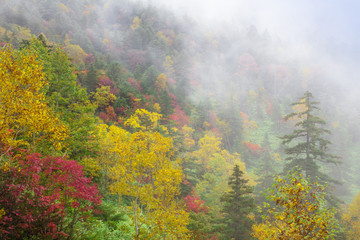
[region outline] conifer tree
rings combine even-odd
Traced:
[[[292,104],[297,111],[292,112],[283,119],[287,120],[296,120],[295,129],[291,134],[281,137],[282,142],[285,146],[285,153],[289,156],[285,159],[288,161],[284,168],[285,172],[295,169],[301,171],[304,175],[312,180],[316,180],[322,184],[328,182],[336,182],[327,175],[321,171],[319,163],[332,163],[334,164],[339,163],[338,157],[329,153],[329,145],[332,143],[323,136],[332,133],[323,126],[327,123],[323,119],[315,115],[315,111],[320,110],[318,107],[319,103],[312,100],[314,96],[308,90],[299,101]]]
[[[88,93],[93,92],[95,92],[98,85],[98,82],[96,70],[94,66],[95,65],[91,65],[89,69],[89,71],[86,77],[86,80],[85,85],[87,89]]]
[[[233,240],[247,239],[251,238],[250,233],[252,227],[253,221],[249,216],[253,210],[255,206],[253,198],[250,195],[253,191],[251,187],[247,185],[248,180],[244,179],[243,176],[244,173],[240,170],[238,165],[235,165],[232,176],[230,176],[228,183],[231,189],[230,191],[225,193],[220,200],[224,203],[223,213],[224,211],[224,222],[223,239],[235,239]]]
[[[255,172],[255,174],[259,176],[257,180],[257,184],[255,187],[254,192],[258,194],[256,198],[256,203],[262,203],[266,201],[265,196],[262,194],[269,188],[271,188],[275,174],[276,174],[275,165],[275,161],[276,161],[270,151],[271,151],[269,139],[268,134],[266,134],[263,143],[262,142],[263,151],[259,157],[260,163]]]

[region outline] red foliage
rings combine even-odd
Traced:
[[[187,180],[183,180],[183,184],[186,185],[190,186],[191,185],[189,181]]]
[[[104,121],[106,123],[108,123],[110,120],[106,113],[104,112],[100,112],[98,116],[98,117]]]
[[[169,93],[169,95],[171,99],[171,104],[174,109],[174,113],[169,117],[169,119],[174,121],[181,127],[185,125],[189,124],[189,118],[182,109],[178,102],[176,101],[177,99],[175,95],[171,93]]]
[[[115,108],[115,112],[120,115],[123,116],[125,116],[126,118],[127,114],[126,113],[128,110],[129,109],[124,106],[119,107],[121,108]]]
[[[140,91],[141,93],[143,90],[141,86],[141,82],[140,80],[136,81],[136,80],[132,78],[128,78],[127,82],[131,85],[136,89]]]
[[[108,106],[105,110],[106,110],[106,114],[105,112],[100,112],[99,114],[99,118],[101,118],[105,123],[109,123],[111,121],[116,121],[117,119],[117,114],[115,112],[113,107],[112,106]]]
[[[132,110],[135,111],[136,109],[140,109],[142,108],[141,103],[142,102],[137,100],[139,99],[134,95],[135,94],[129,93],[130,98],[132,107]]]
[[[106,110],[107,114],[108,115],[110,120],[115,121],[117,120],[117,116],[115,112],[113,107],[112,106],[108,106],[105,110]]]
[[[193,88],[194,87],[199,85],[199,81],[195,80],[190,80],[190,84]]]
[[[216,236],[211,236],[213,237],[206,239],[209,240],[217,240],[219,238]]]
[[[240,112],[241,117],[245,120],[248,120],[248,118],[247,114],[243,113],[245,112]]]
[[[170,99],[171,97],[171,101],[172,103],[170,104],[174,105],[178,103],[176,103],[177,98],[176,97],[173,93],[169,93]]]
[[[215,112],[216,111],[210,111],[210,117],[209,121],[211,125],[212,128],[215,128],[216,126],[216,122],[218,118]]]
[[[176,84],[176,80],[175,80],[172,78],[168,78],[167,81],[169,85],[175,85]]]
[[[262,152],[266,150],[260,146],[256,144],[254,144],[250,142],[244,142],[243,144],[249,149],[251,153],[259,155],[261,151]]]
[[[5,214],[0,220],[0,239],[19,239],[25,236],[38,236],[44,239],[59,239],[66,236],[71,238],[72,231],[71,230],[74,224],[79,221],[85,221],[89,213],[94,210],[94,206],[99,205],[101,202],[98,190],[96,186],[92,184],[90,179],[84,176],[83,167],[79,165],[76,161],[66,159],[59,157],[44,157],[43,159],[39,153],[35,153],[28,155],[24,151],[17,154],[10,153],[8,158],[17,163],[15,167],[0,170],[0,206],[5,210]],[[72,220],[70,223],[64,221],[65,217]]]
[[[100,76],[99,75],[98,81],[100,86],[110,86],[110,93],[116,95],[117,95],[119,90],[117,89],[119,88],[116,88],[114,83],[110,80],[108,76],[104,75]]]
[[[251,55],[247,53],[245,53],[239,57],[239,61],[240,73],[241,76],[255,74],[258,72],[258,66],[254,57]]]
[[[93,54],[91,52],[90,55],[89,53],[85,59],[85,63],[86,65],[90,65],[95,63],[95,58]]]
[[[104,75],[103,76],[99,76],[98,80],[99,84],[99,85],[106,86],[114,87],[114,85],[112,81],[107,77],[109,76]]]
[[[186,205],[188,210],[196,213],[201,212],[205,212],[206,214],[208,210],[207,207],[204,205],[205,203],[206,202],[199,197],[196,197],[191,195],[187,195],[184,199]]]
[[[176,105],[174,111],[174,112],[170,117],[170,119],[174,121],[181,127],[189,124],[189,118],[181,108],[180,106]]]
[[[131,69],[134,70],[135,70],[137,66],[143,64],[145,61],[145,55],[146,55],[145,51],[133,49],[127,52],[127,60],[129,64]]]

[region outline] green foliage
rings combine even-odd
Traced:
[[[158,71],[154,66],[150,66],[152,67],[147,68],[145,72],[142,74],[141,79],[141,85],[144,89],[144,93],[152,95],[155,95],[156,92],[155,87],[156,80],[160,73]]]
[[[250,217],[251,213],[254,211],[255,207],[254,201],[251,195],[252,191],[253,191],[251,187],[247,185],[249,180],[244,179],[243,176],[244,173],[240,170],[238,165],[234,165],[233,173],[230,177],[228,183],[231,190],[227,192],[222,196],[221,201],[224,202],[223,213],[224,211],[224,216],[223,220],[225,226],[222,232],[224,236],[223,239],[232,239],[236,240],[245,239],[249,239],[253,221]]]
[[[98,85],[98,82],[96,70],[94,66],[92,65],[91,65],[88,72],[86,76],[85,83],[84,83],[88,92],[95,92],[96,89]]]
[[[75,69],[71,65],[67,55],[58,46],[49,44],[44,35],[39,35],[39,37],[31,39],[30,41],[23,45],[23,48],[30,49],[34,49],[38,54],[44,69],[44,73],[47,81],[46,98],[52,108],[56,111],[60,118],[69,128],[70,135],[66,142],[67,147],[66,152],[71,158],[78,160],[83,157],[94,155],[94,151],[97,147],[96,141],[91,140],[91,135],[95,128],[95,120],[94,115],[96,106],[90,103],[85,89],[79,86],[76,80],[76,75],[73,73]]]
[[[110,201],[104,201],[99,208],[100,213],[95,215],[97,218],[93,225],[93,229],[90,234],[89,234],[82,239],[86,240],[97,240],[108,239],[113,240],[118,239],[131,240],[133,235],[133,224],[131,218],[127,214],[125,210],[119,210],[118,204],[116,204]]]
[[[282,142],[285,146],[285,153],[289,156],[285,159],[289,162],[285,166],[285,171],[292,170],[299,170],[304,173],[305,176],[310,178],[313,182],[318,178],[320,182],[322,184],[329,182],[337,182],[321,171],[319,163],[333,163],[331,164],[339,163],[338,157],[331,154],[329,154],[329,146],[331,142],[325,138],[324,134],[330,134],[329,130],[323,127],[326,123],[323,119],[313,114],[318,109],[319,102],[314,102],[312,99],[313,97],[311,93],[307,91],[299,101],[292,104],[294,107],[294,112],[287,115],[284,119],[287,120],[294,120],[295,122],[294,126],[295,128],[291,134],[281,137]]]
[[[46,97],[39,102],[49,105],[49,114],[37,118],[28,113],[35,108],[30,104],[24,104],[29,111],[17,112],[13,115],[18,122],[8,126],[1,126],[0,140],[10,135],[50,154],[67,155],[83,164],[87,174],[100,184],[100,188],[107,199],[117,198],[109,195],[108,187],[112,185],[117,176],[110,177],[110,170],[129,170],[128,161],[118,165],[119,158],[109,147],[110,142],[97,137],[95,114],[108,123],[113,123],[120,128],[137,109],[144,109],[161,113],[164,117],[160,122],[168,125],[166,130],[157,127],[153,129],[173,138],[175,155],[183,159],[180,169],[184,174],[181,184],[181,194],[175,197],[180,203],[183,198],[194,191],[204,199],[210,213],[190,214],[190,222],[187,228],[194,233],[193,239],[214,239],[222,220],[220,197],[227,188],[227,181],[236,159],[245,162],[248,172],[258,175],[251,178],[251,186],[256,180],[255,195],[271,186],[273,173],[281,167],[284,147],[288,157],[285,170],[298,167],[308,176],[320,177],[320,183],[332,180],[326,173],[339,180],[344,180],[353,192],[345,192],[339,187],[336,193],[349,200],[359,188],[359,165],[356,161],[360,156],[356,114],[345,114],[335,109],[338,104],[335,92],[329,92],[330,83],[326,88],[320,88],[322,82],[311,76],[322,74],[322,70],[306,69],[306,76],[301,76],[303,63],[278,58],[274,53],[283,48],[276,39],[257,33],[256,27],[250,27],[249,31],[232,32],[230,28],[205,28],[186,17],[178,19],[165,10],[138,1],[124,0],[120,2],[89,0],[84,1],[36,0],[21,1],[3,0],[0,18],[0,52],[8,42],[23,50],[35,52],[44,75],[44,86],[40,92]],[[87,239],[133,239],[135,223],[125,209],[134,199],[123,194],[123,201],[116,204],[106,203],[102,206],[104,213],[92,219],[92,234]],[[323,117],[315,117],[316,103],[311,111],[305,107],[305,100],[294,104],[295,112],[286,124],[282,118],[283,113],[291,109],[286,107],[293,95],[310,87],[329,105],[334,107],[322,112]],[[323,124],[324,118],[336,120],[343,132],[336,131],[332,121],[333,141],[337,147],[336,154],[341,155],[346,163],[340,167],[327,168],[338,159],[329,153],[329,135]],[[142,211],[138,218],[148,219],[151,224],[143,224],[141,228],[143,239],[159,239],[163,237],[156,233],[151,236],[150,225],[160,226],[162,219],[171,218],[171,214],[165,217]],[[193,132],[187,135],[170,128],[174,121],[171,114],[185,111]],[[49,124],[58,121],[68,129],[65,139],[50,139],[47,133],[61,128]],[[8,89],[4,84],[2,107],[7,109],[22,105],[7,104]],[[11,100],[33,103],[32,99],[22,98],[28,94],[19,93],[12,96]],[[204,136],[211,136],[216,140],[204,147],[199,144]],[[245,147],[248,142],[255,146],[261,146],[261,151],[254,154]],[[307,159],[304,133],[310,136],[309,149],[313,151]],[[285,134],[292,126],[299,130],[283,137],[284,146],[276,136]],[[106,82],[112,89],[99,88],[105,74],[109,77]],[[73,227],[80,231],[88,231],[88,226],[77,224]],[[40,131],[32,131],[29,124],[38,123]],[[96,96],[93,100],[101,107],[95,112],[96,104],[89,102],[89,96]],[[162,71],[168,77],[157,83],[157,78]],[[7,160],[3,158],[0,162],[0,168],[8,166]],[[36,40],[31,33],[39,34],[44,32],[50,41],[41,34]],[[257,196],[257,203],[261,204],[266,200]],[[123,160],[133,153],[129,149],[129,155],[122,154]],[[308,122],[304,118],[308,112],[311,116]],[[137,144],[123,144],[130,149]],[[46,120],[50,122],[47,126],[39,124]],[[4,113],[0,119],[10,120]],[[51,147],[58,143],[59,149]],[[138,159],[144,162],[147,156]],[[140,204],[142,209],[146,209],[145,204]],[[3,213],[0,205],[0,220]],[[136,180],[128,184],[137,185]],[[78,69],[71,64],[81,65]],[[239,167],[245,171],[245,164]],[[106,120],[106,116],[111,116],[111,120]],[[9,82],[6,77],[2,82]]]
[[[106,73],[109,78],[119,86],[127,79],[127,75],[124,68],[122,67],[121,63],[117,62],[113,62],[108,65]]]

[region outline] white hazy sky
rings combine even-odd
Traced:
[[[360,44],[357,38],[360,37],[360,19],[359,15],[360,7],[360,1],[356,0],[145,0],[154,4],[161,4],[171,8],[176,11],[181,13],[185,12],[194,17],[196,16],[208,22],[223,20],[231,20],[234,25],[238,21],[244,23],[252,23],[261,29],[268,29],[273,34],[283,35],[283,38],[290,37],[307,38],[314,34],[321,34],[326,38],[332,38],[337,41],[345,42],[349,44]]]

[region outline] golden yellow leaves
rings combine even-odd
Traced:
[[[154,130],[158,125],[158,121],[161,119],[162,115],[158,113],[152,112],[150,112],[145,109],[137,109],[135,113],[124,123],[125,126],[130,127],[134,129],[147,130]]]
[[[242,126],[245,134],[248,135],[249,135],[251,131],[257,129],[258,127],[258,126],[255,121],[251,120],[250,121],[247,115],[248,114],[242,113],[244,112],[240,112],[242,119],[243,117],[243,122]]]
[[[79,45],[75,45],[70,43],[70,40],[67,34],[66,34],[64,42],[64,49],[67,53],[68,54],[70,59],[74,64],[79,65],[83,65],[87,54]]]
[[[3,37],[7,31],[6,29],[0,26],[0,37]]]
[[[63,148],[62,143],[66,138],[68,134],[68,130],[53,113],[46,103],[43,91],[46,84],[42,69],[35,53],[30,50],[16,51],[10,47],[0,50],[0,87],[0,141],[9,146],[29,145],[33,148],[40,142],[45,140],[51,142],[56,149]]]
[[[150,236],[154,239],[164,236],[171,237],[178,239],[188,239],[187,234],[188,215],[177,201],[176,197],[179,193],[179,187],[183,178],[183,174],[180,165],[180,159],[172,159],[174,156],[172,139],[164,136],[153,130],[157,127],[159,128],[163,127],[158,123],[161,118],[161,114],[150,112],[144,109],[139,109],[125,122],[125,126],[131,127],[135,132],[131,133],[121,128],[114,126],[99,125],[98,130],[98,135],[102,150],[100,163],[105,160],[108,162],[102,164],[107,170],[111,183],[109,189],[114,194],[132,196],[133,200],[131,209],[135,225],[136,239],[145,238],[139,229],[144,223],[152,230],[146,233],[146,238]]]
[[[69,13],[69,9],[68,8],[65,4],[61,3],[58,4],[61,10],[67,13]]]
[[[0,210],[0,221],[5,214],[5,211],[2,207]]]
[[[110,92],[110,86],[101,86],[101,88],[97,88],[95,93],[93,95],[94,102],[99,108],[100,109],[104,109],[111,104],[116,100],[116,96],[111,93]]]
[[[207,170],[208,166],[208,162],[212,155],[218,152],[220,152],[221,148],[220,149],[221,142],[221,138],[218,138],[214,136],[206,135],[204,137],[199,140],[199,150],[196,151],[192,153],[192,156],[196,158],[196,162],[200,164],[206,168]]]
[[[324,206],[324,188],[320,186],[316,183],[312,183],[304,178],[300,174],[296,174],[287,175],[287,178],[277,178],[275,188],[269,198],[277,205],[270,208],[267,203],[267,215],[263,216],[265,222],[253,226],[253,237],[260,239],[292,239],[296,240],[309,239],[327,239],[332,238],[337,226],[334,209],[326,209]]]
[[[97,159],[86,157],[84,157],[80,162],[81,165],[84,166],[84,169],[87,175],[93,177],[99,177],[99,172],[100,174],[101,168],[99,162],[99,160]]]
[[[157,91],[160,91],[158,92],[165,90],[166,88],[166,80],[167,78],[165,74],[163,73],[159,75],[156,80],[155,84]]]
[[[172,56],[166,56],[163,65],[166,70],[167,73],[170,77],[174,75],[175,71],[173,66],[174,62],[172,58],[170,57]]]
[[[15,24],[11,26],[11,31],[12,29],[13,35],[11,36],[18,38],[16,39],[29,40],[33,37],[29,28],[23,27]],[[11,34],[11,32],[8,33]]]
[[[347,237],[347,239],[356,240],[354,239],[359,239],[360,233],[360,192],[359,192],[354,199],[353,202],[350,203],[342,217],[346,227],[345,233]]]
[[[276,162],[281,162],[281,158],[279,153],[273,153],[272,156]]]
[[[133,30],[137,29],[140,25],[141,24],[141,20],[138,16],[134,17],[133,22],[133,24],[131,25],[131,29]]]
[[[160,107],[159,103],[155,103],[153,106],[156,112],[159,113],[161,111],[161,107]]]
[[[301,115],[301,113],[307,112],[308,108],[305,97],[304,98],[300,100],[300,102],[292,107],[294,114],[294,115],[285,120],[295,121],[298,122],[296,121],[304,120],[306,117],[306,115]]]
[[[83,10],[83,14],[87,16],[89,16],[94,13],[95,9],[95,6],[89,4],[85,6],[85,10]]]
[[[188,149],[192,148],[195,144],[195,140],[193,139],[192,134],[193,134],[195,130],[190,127],[189,127],[186,125],[184,125],[181,130],[180,133],[183,137],[183,143]]]

